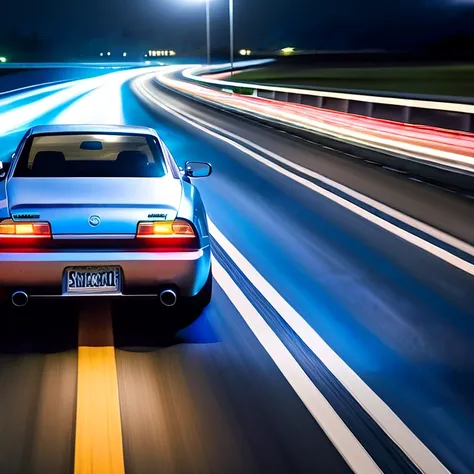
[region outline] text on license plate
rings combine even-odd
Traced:
[[[67,270],[67,292],[88,292],[101,291],[103,292],[118,291],[120,287],[120,279],[121,275],[119,267],[81,267],[77,268],[71,268]]]

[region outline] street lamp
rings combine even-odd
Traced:
[[[206,0],[206,27],[207,47],[207,62],[209,66],[211,63],[211,48],[210,27],[210,0]]]
[[[230,31],[230,52],[231,74],[231,78],[233,74],[234,56],[234,17],[233,0],[229,0],[229,9]]]
[[[233,72],[234,60],[234,15],[233,0],[229,0],[229,7],[230,29],[230,54],[231,72],[231,76]],[[210,0],[204,0],[206,3],[206,25],[207,47],[207,62],[209,66],[211,62],[211,50],[210,27]]]

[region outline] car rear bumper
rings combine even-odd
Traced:
[[[0,252],[0,288],[8,289],[12,291],[22,290],[28,293],[30,297],[84,296],[84,294],[66,294],[65,269],[69,267],[90,267],[119,266],[122,271],[122,284],[119,292],[108,296],[156,296],[162,288],[171,287],[177,290],[180,296],[186,297],[195,296],[202,288],[206,282],[210,271],[210,246],[203,249],[179,252],[152,252],[102,251],[87,252],[83,251],[39,252]],[[104,296],[100,293],[89,296]]]

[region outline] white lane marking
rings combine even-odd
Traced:
[[[426,446],[420,441],[391,409],[339,356],[306,321],[267,281],[220,231],[213,222],[209,220],[209,229],[212,236],[237,266],[309,348],[344,386],[372,418],[401,449],[422,472],[432,474],[445,473],[449,472]]]
[[[296,393],[347,463],[355,473],[366,474],[378,473],[382,472],[360,443],[344,423],[326,399],[315,386],[288,350],[228,274],[213,256],[212,262],[214,278],[243,318],[251,330],[265,349]]]
[[[235,135],[206,123],[206,127],[195,122],[203,122],[199,119],[189,119],[183,114],[164,104],[159,101],[143,87],[143,81],[138,82],[139,92],[161,108],[196,128],[232,146],[270,168],[300,184],[312,190],[376,225],[453,266],[469,274],[474,276],[474,265],[429,242],[402,229],[337,195],[317,185],[312,182],[283,168],[275,163],[222,134],[231,136],[244,142],[287,165],[299,171],[323,181],[357,199],[428,234],[465,252],[474,256],[474,247],[453,237],[405,215],[344,186],[327,179],[280,156],[244,139],[240,139]],[[218,129],[220,134],[205,127]]]

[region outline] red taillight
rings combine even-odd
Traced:
[[[11,220],[5,220],[0,222],[0,239],[18,239],[25,238],[29,239],[44,238],[51,238],[51,231],[50,224],[46,222],[15,222]]]
[[[174,221],[142,222],[138,224],[137,235],[138,238],[195,238],[196,236],[193,227],[186,221],[178,219]]]

